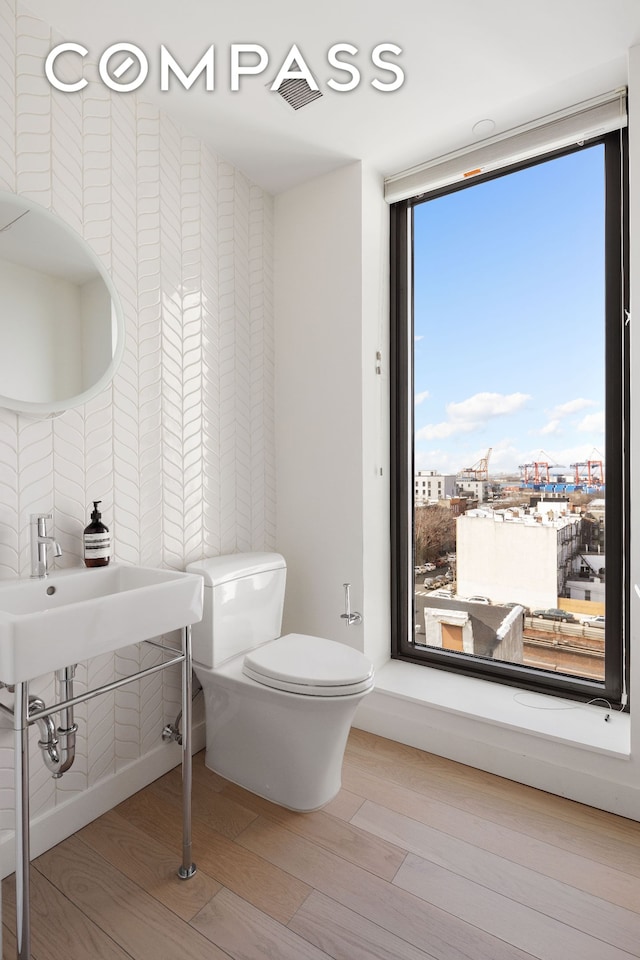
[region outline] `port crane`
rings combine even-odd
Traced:
[[[534,461],[519,465],[519,469],[523,471],[523,482],[526,484],[530,482],[538,484],[546,483],[547,484],[551,482],[550,473],[550,467],[561,467],[562,465],[555,463],[543,449],[539,452],[548,459],[542,460]]]
[[[479,459],[473,466],[465,468],[458,474],[458,479],[466,479],[482,481],[488,481],[488,466],[492,451],[492,448],[489,448],[485,456]]]
[[[535,461],[519,465],[519,469],[523,471],[523,480],[525,484],[530,482],[539,483],[550,483],[549,465],[549,461]]]
[[[601,459],[588,459],[590,460],[576,462],[571,464],[571,468],[575,470],[575,483],[578,485],[586,480],[589,485],[599,485],[604,483],[604,461]]]

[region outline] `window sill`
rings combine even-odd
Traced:
[[[599,705],[590,705],[481,680],[398,660],[391,660],[377,669],[375,689],[378,693],[427,707],[514,731],[534,737],[626,760],[630,759],[630,714],[606,709]]]

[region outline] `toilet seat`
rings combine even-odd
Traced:
[[[341,643],[318,637],[298,634],[288,634],[253,650],[245,655],[242,670],[244,675],[263,685],[292,693],[320,697],[348,696],[368,690],[373,685],[373,669],[371,663],[359,652]]]

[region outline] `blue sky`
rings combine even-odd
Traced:
[[[454,473],[477,462],[492,447],[490,475],[513,470],[526,461],[545,460],[567,467],[577,461],[601,458],[592,451],[604,452],[604,147],[597,146],[415,206],[414,215],[415,261],[415,468]]]

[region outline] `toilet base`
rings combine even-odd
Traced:
[[[337,796],[341,788],[341,776],[332,792],[320,799],[320,795],[302,797],[298,794],[291,796],[288,790],[282,791],[273,787],[269,780],[256,778],[244,778],[242,783],[231,776],[232,771],[220,769],[217,765],[215,759],[209,760],[208,754],[205,752],[205,766],[212,771],[231,783],[244,789],[255,795],[293,812],[308,813],[321,809]]]
[[[195,665],[196,674],[202,685],[205,699],[206,735],[205,765],[221,776],[257,795],[294,811],[307,812],[319,809],[333,799],[340,790],[343,758],[349,732],[358,704],[368,691],[344,697],[323,697],[292,694],[266,687],[244,676],[241,670],[243,657],[239,657],[220,668],[211,670]]]

